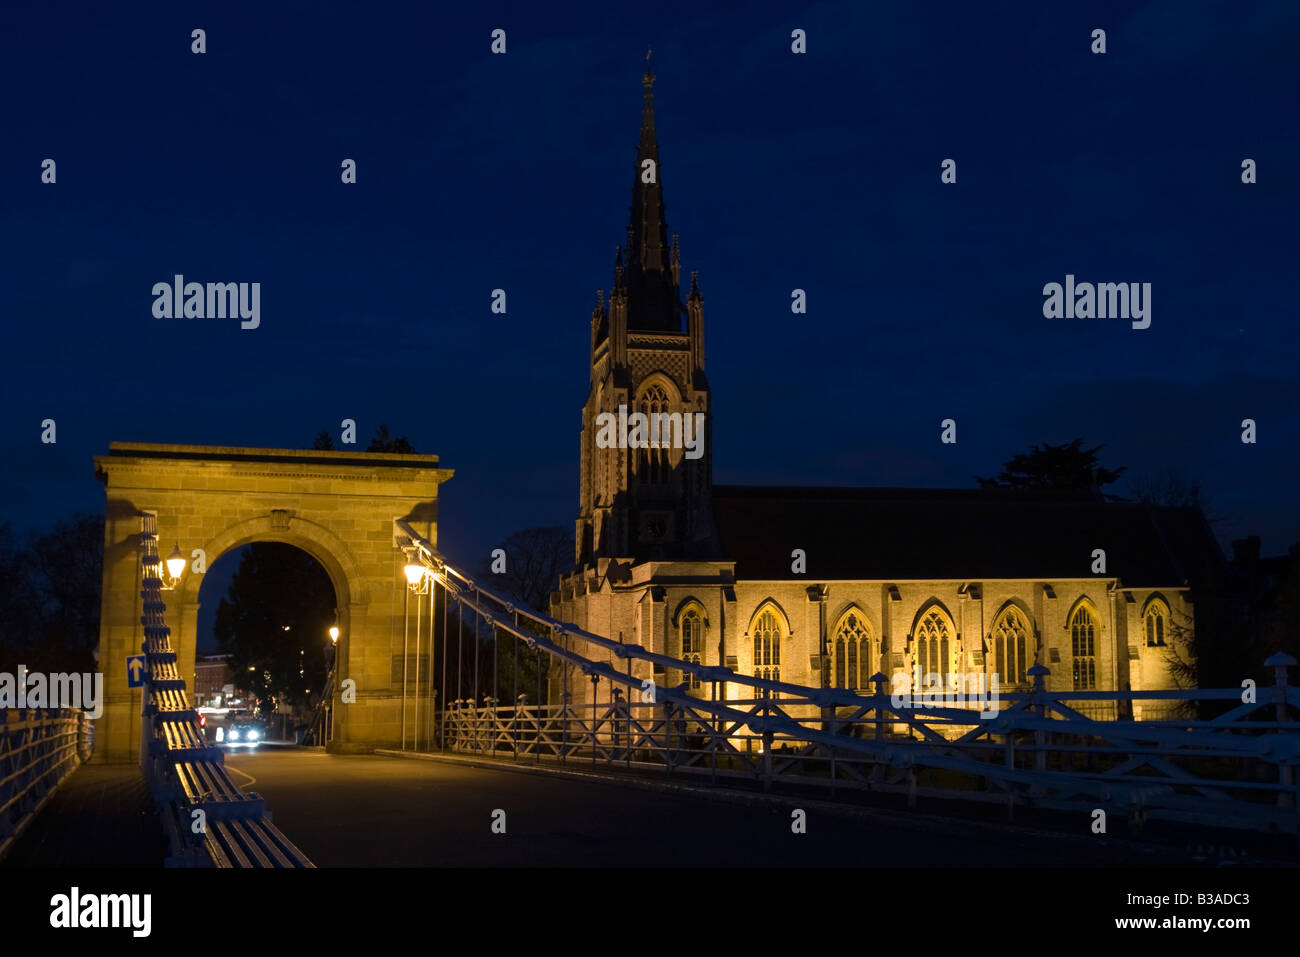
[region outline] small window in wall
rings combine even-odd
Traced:
[[[1147,647],[1166,646],[1169,622],[1169,607],[1162,601],[1157,599],[1150,602],[1144,616],[1144,623]]]
[[[683,661],[695,664],[702,664],[703,642],[703,621],[699,613],[693,610],[686,613],[681,620],[681,657]],[[700,688],[700,677],[693,673],[683,672],[683,679],[691,690]]]

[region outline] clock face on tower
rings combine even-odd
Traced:
[[[644,542],[660,542],[668,538],[670,522],[670,515],[666,512],[649,512],[642,515],[639,538]]]

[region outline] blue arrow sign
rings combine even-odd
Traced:
[[[126,661],[128,687],[134,688],[143,686],[144,682],[143,676],[145,669],[145,658],[142,654],[141,656],[127,656]]]

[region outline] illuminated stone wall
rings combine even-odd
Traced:
[[[435,544],[438,486],[453,475],[432,455],[112,443],[109,455],[95,458],[97,473],[106,484],[107,504],[99,670],[104,671],[107,705],[96,727],[96,761],[135,761],[139,755],[140,691],[126,686],[125,658],[139,653],[142,642],[139,539],[141,511],[156,512],[160,554],[165,558],[176,544],[191,563],[174,590],[163,593],[181,675],[193,689],[201,574],[194,570],[193,550],[200,549],[207,567],[230,550],[255,542],[283,542],[300,548],[314,557],[328,573],[336,592],[341,630],[335,675],[356,681],[356,703],[336,708],[331,751],[361,751],[400,742],[401,687],[391,681],[393,654],[401,655],[403,595],[402,554],[394,548],[393,521],[403,517]]]

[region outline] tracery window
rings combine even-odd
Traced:
[[[1150,602],[1145,613],[1144,625],[1146,634],[1146,642],[1149,647],[1166,646],[1166,636],[1168,631],[1169,617],[1169,610],[1163,601],[1157,599]]]
[[[834,687],[851,690],[868,688],[871,674],[870,661],[870,635],[867,622],[859,610],[849,610],[842,618],[834,636],[834,660],[835,664]]]
[[[643,483],[649,485],[665,485],[669,482],[670,468],[669,454],[672,436],[660,433],[659,440],[659,448],[644,446],[638,450],[638,475]],[[651,423],[657,421],[654,416],[671,413],[669,398],[662,386],[656,384],[650,386],[642,393],[638,403],[638,410],[647,416],[647,431],[646,438],[648,444],[651,434]]]
[[[995,668],[1001,684],[1013,685],[1027,682],[1026,673],[1030,663],[1027,656],[1029,630],[1022,612],[1017,608],[1009,607],[999,617],[995,623],[992,633],[995,655]]]
[[[690,663],[701,664],[703,649],[703,620],[697,611],[691,610],[682,617],[680,629],[681,639],[681,659]],[[698,675],[683,671],[683,679],[691,690],[700,688],[700,679]]]
[[[781,649],[781,641],[783,637],[783,628],[774,609],[769,607],[763,610],[754,623],[751,629],[754,645],[754,676],[775,681],[780,681]]]
[[[928,613],[917,628],[915,633],[916,649],[916,663],[920,670],[922,686],[926,684],[928,675],[933,674],[941,675],[943,681],[947,682],[947,676],[951,671],[951,653],[952,647],[950,623],[946,615],[937,609]]]
[[[1096,687],[1096,671],[1095,642],[1096,624],[1091,611],[1081,604],[1072,616],[1070,625],[1072,645],[1074,689],[1091,689]]]

